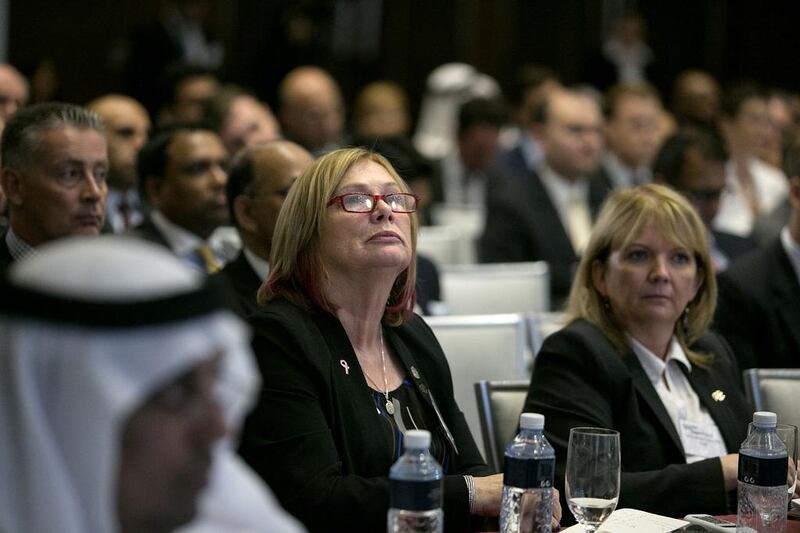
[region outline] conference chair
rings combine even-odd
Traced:
[[[518,427],[519,419],[527,393],[530,381],[495,381],[481,380],[474,384],[480,419],[482,439],[487,463],[497,472],[501,472],[503,467],[503,457],[506,445],[515,437]]]

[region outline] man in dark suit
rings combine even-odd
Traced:
[[[790,181],[789,199],[791,211],[788,225],[784,227],[779,236],[764,248],[754,251],[734,262],[728,270],[718,277],[719,303],[717,309],[715,328],[727,338],[731,345],[742,369],[753,368],[791,368],[800,367],[800,147],[796,141],[788,147],[784,165],[787,175],[792,177]]]
[[[575,89],[554,91],[542,109],[533,129],[543,151],[543,160],[535,172],[524,174],[507,167],[498,169],[498,176],[489,187],[487,221],[480,245],[481,262],[547,261],[550,265],[552,302],[557,309],[568,293],[575,264],[590,235],[593,217],[611,187],[607,180],[590,176],[599,163],[603,142],[602,132],[603,120],[599,104],[591,94]]]
[[[108,191],[106,219],[108,231],[115,233],[122,233],[142,222],[144,217],[143,208],[138,190],[136,161],[138,152],[147,141],[151,124],[148,113],[140,103],[129,97],[117,94],[107,94],[88,103],[87,108],[98,114],[106,124],[109,158]]]
[[[755,248],[756,244],[753,240],[710,228],[719,208],[720,197],[725,189],[725,164],[727,160],[727,153],[721,140],[713,134],[702,130],[685,128],[668,139],[661,148],[654,164],[654,173],[655,181],[670,187],[686,196],[695,208],[709,231],[709,241],[712,259],[717,272],[725,270],[731,261]]]
[[[228,221],[228,210],[225,189],[227,178],[226,166],[228,154],[219,136],[213,131],[200,124],[181,124],[157,134],[139,151],[138,167],[142,196],[152,208],[144,222],[133,230],[132,234],[167,247],[192,267],[210,273],[220,269],[228,256],[219,243],[211,240],[213,232]]]
[[[98,235],[103,225],[107,191],[106,178],[108,167],[107,146],[103,123],[95,113],[74,105],[55,103],[37,104],[17,111],[8,122],[2,136],[0,182],[8,202],[8,229],[4,234],[0,243],[0,269],[32,252],[40,245],[60,238],[75,235]]]
[[[272,236],[276,221],[284,200],[295,180],[313,160],[310,153],[299,145],[289,141],[274,141],[254,145],[243,149],[235,158],[230,168],[227,189],[231,217],[241,237],[242,249],[237,258],[225,266],[220,274],[236,292],[242,313],[246,316],[257,309],[256,292],[268,275]]]

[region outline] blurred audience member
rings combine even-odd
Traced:
[[[734,510],[738,457],[735,453],[744,438],[752,411],[741,390],[741,377],[729,346],[720,336],[709,331],[716,303],[716,286],[703,223],[684,197],[664,187],[651,184],[614,192],[603,207],[573,284],[567,309],[569,324],[547,338],[535,358],[530,387],[523,411],[542,413],[547,418],[545,433],[559,457],[565,457],[572,427],[600,427],[620,431],[621,465],[619,505],[668,516],[682,516],[700,508],[712,514],[727,514]],[[562,490],[566,461],[556,461],[556,487]]]
[[[672,109],[679,126],[695,126],[716,129],[720,110],[720,91],[719,84],[709,73],[699,70],[687,70],[678,75],[673,85],[672,102]]]
[[[74,239],[43,247],[35,256],[15,264],[10,271],[10,283],[0,285],[0,431],[0,530],[19,532],[106,533],[166,533],[188,523],[182,533],[266,531],[297,532],[300,527],[280,510],[265,485],[233,454],[231,439],[257,395],[258,379],[245,327],[223,308],[223,298],[169,254],[152,245],[125,238],[104,236],[94,239]]]
[[[8,201],[9,226],[0,245],[0,269],[14,261],[36,252],[35,248],[47,242],[72,235],[98,235],[103,227],[107,191],[106,178],[109,166],[106,140],[103,122],[95,113],[74,105],[57,103],[45,103],[23,108],[10,118],[3,133],[0,157],[2,164],[0,183]]]
[[[598,57],[590,62],[590,70],[587,74],[587,80],[594,85],[604,90],[614,84],[644,83],[650,79],[648,72],[652,67],[655,59],[653,51],[646,42],[646,27],[645,20],[637,11],[627,10],[613,23],[611,32],[603,43],[602,50]]]
[[[770,137],[766,147],[759,155],[762,160],[775,167],[782,169],[785,146],[798,131],[797,118],[793,106],[792,95],[782,91],[774,90],[769,92],[767,106],[768,114],[772,127],[770,131]]]
[[[154,136],[139,152],[138,165],[141,194],[151,209],[145,221],[133,230],[134,235],[164,245],[193,267],[209,273],[218,271],[230,257],[210,240],[215,230],[229,221],[225,190],[227,179],[226,167],[228,154],[218,135],[204,126],[187,124],[176,126]]]
[[[297,178],[313,160],[311,156],[304,148],[290,141],[276,141],[254,144],[237,154],[229,169],[229,178],[226,188],[231,218],[241,238],[242,250],[236,259],[227,264],[221,273],[237,293],[241,309],[245,316],[257,310],[256,293],[268,274],[273,232],[278,215],[291,186]]]
[[[2,123],[7,121],[18,109],[26,105],[29,97],[29,86],[27,80],[16,68],[9,64],[5,63],[0,63],[0,132],[2,132]]]
[[[87,108],[98,114],[105,124],[108,147],[109,166],[107,179],[108,193],[106,208],[106,221],[112,232],[122,233],[141,223],[144,219],[144,215],[138,189],[138,173],[136,163],[138,153],[147,140],[151,124],[147,111],[139,102],[127,96],[112,94],[100,97],[87,104]]]
[[[298,143],[316,156],[323,152],[338,148],[343,141],[345,122],[345,113],[343,100],[338,84],[328,72],[318,67],[310,66],[301,66],[289,72],[280,84],[279,93],[280,102],[279,115],[283,130],[287,138]]]
[[[269,106],[244,90],[235,86],[229,85],[223,87],[216,95],[209,105],[209,119],[219,134],[229,153],[235,154],[245,147],[255,144],[275,140],[281,137],[280,125]]]
[[[127,74],[129,90],[155,117],[163,103],[160,85],[171,70],[179,66],[190,66],[216,71],[222,66],[225,52],[223,42],[218,38],[215,23],[222,18],[215,16],[216,0],[169,0],[159,2],[160,6],[155,19],[136,29],[129,38]]]
[[[158,113],[158,124],[165,124],[176,122],[193,122],[206,120],[211,102],[219,90],[220,86],[219,81],[214,71],[202,67],[190,66],[179,66],[169,71],[165,79],[164,93],[166,97]]]
[[[749,236],[757,219],[769,213],[785,200],[788,189],[787,181],[783,172],[759,159],[758,155],[764,152],[769,144],[772,128],[767,109],[767,101],[765,93],[755,85],[740,85],[730,89],[723,100],[721,130],[727,143],[730,157],[726,170],[727,178],[726,192],[721,199],[719,212],[714,222],[716,229],[743,236]]]
[[[606,118],[605,135],[607,149],[603,160],[602,169],[616,189],[649,183],[652,179],[652,165],[662,141],[659,122],[662,108],[659,96],[656,90],[651,85],[616,85],[606,94],[605,109]]]
[[[512,84],[508,92],[508,97],[513,107],[512,116],[513,127],[507,129],[501,133],[500,143],[507,150],[499,155],[498,159],[502,165],[518,167],[521,172],[526,169],[530,172],[534,171],[541,158],[541,149],[531,131],[531,123],[552,92],[561,88],[561,84],[555,71],[546,66],[534,64],[525,64],[518,69]]]
[[[603,119],[600,106],[593,95],[577,90],[561,90],[551,95],[536,121],[533,131],[543,150],[543,160],[536,172],[498,177],[489,191],[486,228],[480,242],[480,259],[485,262],[547,261],[550,267],[552,303],[557,308],[568,293],[574,267],[591,234],[593,216],[611,188],[611,184],[596,172],[603,147]]]
[[[725,270],[730,261],[754,248],[756,243],[750,239],[720,231],[711,229],[711,225],[719,209],[720,198],[724,191],[726,182],[725,169],[727,153],[721,140],[711,132],[695,128],[685,128],[666,141],[659,153],[654,166],[655,181],[668,186],[684,195],[697,211],[708,231],[710,254],[714,269],[718,272]]]
[[[403,88],[394,82],[384,80],[370,83],[362,89],[355,101],[353,113],[353,132],[357,137],[372,138],[408,135],[411,125],[411,121],[407,94]]]
[[[788,221],[779,234],[763,248],[748,255],[733,263],[730,268],[719,277],[720,303],[717,310],[715,326],[729,341],[738,359],[741,369],[756,367],[793,368],[800,367],[800,262],[800,142],[794,140],[787,148],[784,168],[790,179],[790,189],[788,195],[790,214]]]
[[[507,110],[500,99],[475,98],[466,102],[458,109],[458,128],[453,150],[441,160],[440,165],[438,188],[434,190],[434,201],[448,204],[463,205],[485,205],[489,170],[497,155],[500,131],[507,121]]]

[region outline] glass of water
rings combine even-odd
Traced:
[[[565,482],[565,494],[569,508],[577,521],[584,526],[586,533],[593,533],[610,515],[616,507],[620,488],[620,449],[619,432],[602,428],[581,427],[571,429],[568,447]]]

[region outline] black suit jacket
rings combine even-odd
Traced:
[[[171,246],[165,237],[153,222],[150,217],[146,217],[142,223],[131,230],[130,229],[129,235],[145,239],[146,240],[163,246],[171,250]]]
[[[800,366],[800,283],[780,240],[776,239],[767,247],[753,252],[732,263],[729,268],[718,276],[719,299],[714,327],[729,341],[742,369],[758,367],[765,368],[794,368]]]
[[[230,262],[219,272],[211,276],[224,280],[237,296],[238,310],[241,317],[245,318],[254,313],[258,310],[258,305],[256,299],[256,294],[262,283],[261,280],[251,266],[243,252],[240,252],[236,259]]]
[[[270,303],[251,319],[256,331],[253,346],[263,378],[263,389],[257,405],[246,422],[240,451],[245,459],[268,483],[284,507],[306,524],[310,531],[385,531],[389,497],[388,473],[393,445],[379,425],[387,423],[376,411],[373,397],[345,331],[336,317],[321,311],[305,311],[282,299]],[[479,453],[464,418],[453,397],[453,386],[448,364],[434,335],[421,318],[416,317],[400,327],[384,327],[384,334],[419,393],[428,400],[428,408],[436,421],[433,399],[458,448],[458,453],[451,452],[444,485],[445,530],[456,532],[468,529],[469,518],[467,489],[462,474],[485,475],[491,473]],[[435,430],[447,441],[441,425]]]
[[[732,261],[745,254],[755,249],[757,245],[755,241],[749,238],[723,232],[712,230],[711,232],[718,248],[726,255],[728,259]]]
[[[552,308],[559,308],[568,294],[579,257],[573,248],[567,232],[560,219],[557,211],[537,173],[531,173],[524,179],[507,175],[497,180],[497,184],[489,189],[486,226],[480,241],[480,261],[485,262],[514,262],[543,260],[549,262],[550,270]],[[589,179],[589,203],[594,217],[603,201],[611,189],[611,185],[604,176],[596,175]]]
[[[563,509],[567,509],[564,494],[564,477],[570,428],[583,426],[611,428],[620,431],[622,477],[618,508],[630,507],[669,516],[681,517],[689,513],[729,514],[730,510],[719,461],[716,457],[686,464],[678,433],[660,399],[635,354],[631,350],[621,357],[599,328],[584,320],[578,320],[547,338],[535,360],[530,387],[523,411],[544,413],[546,436],[556,450],[556,485],[561,492]],[[702,404],[718,426],[729,452],[736,452],[744,438],[752,411],[740,391],[741,379],[729,348],[719,336],[707,332],[692,348],[696,351],[713,354],[713,361],[707,369],[693,365],[687,377]],[[714,401],[711,393],[717,390],[724,391],[725,401]],[[571,521],[570,513],[563,513]]]
[[[5,240],[6,232],[3,232],[0,238],[0,275],[3,275],[10,265],[13,263],[14,259],[9,250]]]

